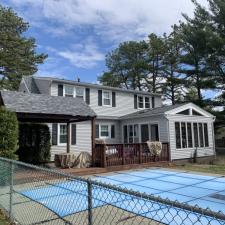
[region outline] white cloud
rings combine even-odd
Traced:
[[[58,55],[68,60],[75,66],[79,68],[92,68],[96,66],[98,62],[102,61],[105,59],[105,55],[99,50],[94,42],[90,40],[86,40],[86,42],[78,44],[73,45],[72,49],[70,50],[65,50],[57,52]]]
[[[21,6],[26,7],[27,11],[27,16],[36,17],[36,22],[45,19],[57,22],[61,25],[61,29],[71,29],[78,28],[81,26],[93,26],[95,33],[103,39],[119,42],[121,41],[146,37],[149,33],[154,32],[160,34],[170,31],[170,26],[182,19],[181,13],[183,12],[192,15],[194,6],[190,0],[109,0],[62,0],[14,0],[9,0],[18,7]],[[53,30],[58,35],[64,35],[64,32]],[[207,0],[199,0],[200,3],[206,5]],[[30,11],[35,12],[35,14],[30,12]]]

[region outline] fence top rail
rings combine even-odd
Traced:
[[[76,180],[80,181],[103,188],[109,189],[113,191],[120,192],[124,194],[132,195],[132,196],[143,199],[160,203],[173,207],[174,207],[198,213],[202,215],[211,217],[222,220],[225,220],[225,215],[221,212],[216,212],[209,209],[204,209],[197,206],[198,205],[194,206],[189,205],[186,203],[182,203],[178,201],[174,201],[167,198],[165,199],[161,198],[161,197],[135,191],[106,183],[97,181],[90,178],[84,178],[73,175],[66,173],[60,172],[56,170],[37,166],[36,165],[28,164],[23,162],[12,160],[6,158],[0,157],[0,161],[6,162],[15,165],[23,166],[32,169],[34,169],[53,174],[63,177],[66,177],[72,180]]]

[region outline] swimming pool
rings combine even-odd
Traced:
[[[218,177],[202,175],[185,172],[173,171],[162,169],[143,169],[141,170],[117,172],[93,176],[91,179],[118,187],[129,189],[147,194],[161,197],[163,199],[175,200],[181,203],[185,203],[192,206],[198,205],[202,209],[210,208],[213,212],[220,212],[225,214],[225,179],[222,177]],[[183,224],[187,225],[192,224],[200,224],[198,225],[211,224],[216,225],[225,224],[225,221],[207,216],[201,215],[196,212],[186,210],[182,208],[172,207],[169,205],[147,199],[143,199],[127,193],[93,184],[92,187],[92,205],[93,209],[104,207],[109,205],[136,215],[166,224]],[[37,202],[53,212],[61,218],[88,210],[88,186],[86,182],[77,180],[68,180],[64,181],[56,181],[47,183],[43,186],[23,190],[19,193],[33,201]]]

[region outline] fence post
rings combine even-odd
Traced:
[[[122,165],[125,165],[125,148],[124,150],[125,145],[123,143],[122,148]]]
[[[13,219],[13,210],[12,212],[13,208],[12,209],[13,205],[13,163],[11,160],[10,165],[10,182],[9,180],[10,184],[10,195],[9,210],[9,215],[11,222]]]
[[[93,208],[92,203],[92,184],[90,180],[87,181],[88,189],[88,225],[93,225],[92,209]]]

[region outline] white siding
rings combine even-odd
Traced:
[[[168,130],[168,122],[166,118],[162,115],[160,117],[160,115],[158,116],[154,116],[150,117],[140,118],[131,119],[123,120],[121,123],[121,133],[123,133],[123,125],[132,124],[156,124],[156,123],[158,124],[159,132],[159,140],[162,142],[167,142],[169,141]],[[138,130],[140,131],[140,129]],[[138,133],[140,134],[140,132]]]
[[[101,87],[99,87],[99,89],[95,88],[90,88],[90,107],[94,110],[97,115],[101,117],[101,116],[118,117],[138,111],[138,109],[134,109],[134,94],[132,93],[122,92],[116,91],[116,107],[106,106],[98,106],[98,90],[100,89],[101,91]],[[52,83],[51,90],[51,95],[56,96],[58,95],[58,84],[56,83]],[[155,96],[155,107],[160,107],[162,104],[161,97],[157,96]],[[149,94],[145,96],[150,96],[150,105],[151,103],[151,95]],[[105,90],[107,89],[102,89]]]
[[[96,120],[96,124],[102,124],[115,125],[115,138],[111,139],[113,138],[106,138],[105,141],[106,143],[111,144],[117,144],[121,143],[121,134],[120,121],[116,120]]]
[[[77,132],[76,145],[71,145],[71,149],[70,147],[71,153],[73,153],[76,155],[83,151],[91,153],[91,148],[92,144],[91,139],[91,121],[84,121],[86,122],[82,122],[76,123],[77,127]],[[54,158],[54,155],[60,153],[65,153],[66,151],[66,145],[55,145],[51,146],[51,159],[53,162]],[[52,124],[48,124],[50,129],[50,133],[53,133],[51,132],[52,128]]]
[[[170,141],[169,139],[170,144],[171,154],[171,158],[172,160],[179,159],[185,159],[193,157],[193,154],[195,150],[195,148],[176,149],[176,145],[175,128],[175,122],[190,122],[207,123],[208,127],[209,147],[198,147],[197,154],[198,157],[210,156],[214,155],[214,151],[213,130],[213,122],[212,118],[191,116],[178,115],[174,115],[172,116],[168,116],[169,120],[169,127]]]

